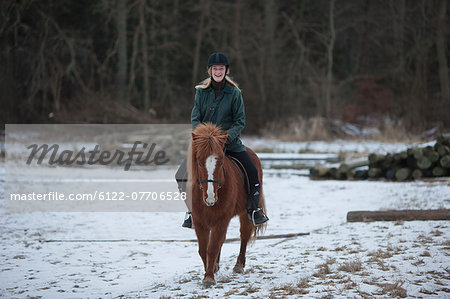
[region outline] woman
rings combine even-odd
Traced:
[[[209,77],[196,86],[196,91],[193,110],[192,108],[191,121],[193,130],[199,124],[203,122],[210,122],[221,127],[222,130],[228,130],[228,137],[225,148],[226,154],[237,158],[244,166],[248,174],[250,186],[250,193],[248,197],[247,210],[250,219],[256,226],[265,223],[269,219],[259,210],[260,186],[257,170],[240,139],[240,134],[245,125],[245,112],[244,105],[241,93],[236,83],[227,76],[229,72],[229,61],[227,57],[224,53],[218,52],[213,54],[209,57],[207,65]],[[185,166],[182,165],[178,171],[176,176],[179,183],[180,192],[186,189],[183,185],[185,174]],[[189,211],[182,226],[192,228],[192,219]]]

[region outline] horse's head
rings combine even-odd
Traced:
[[[218,199],[218,190],[225,184],[225,173],[223,165],[224,157],[224,153],[223,149],[227,138],[227,132],[212,124],[199,124],[192,134],[192,160],[193,176],[201,191],[203,200],[207,206],[214,206]]]

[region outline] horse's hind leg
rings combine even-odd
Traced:
[[[240,235],[241,243],[239,256],[238,256],[236,264],[233,269],[233,272],[238,273],[243,273],[244,271],[245,264],[246,260],[246,250],[248,242],[253,232],[254,228],[252,223],[248,220],[247,215],[246,213],[240,216]]]
[[[220,258],[221,250],[219,250],[219,252],[216,262],[215,266],[214,273],[218,272],[220,268]]]

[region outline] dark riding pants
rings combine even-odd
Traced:
[[[237,152],[231,152],[227,151],[227,155],[229,155],[239,160],[243,165],[248,175],[250,187],[250,195],[251,193],[252,195],[254,190],[259,189],[259,184],[260,184],[257,170],[247,151]]]

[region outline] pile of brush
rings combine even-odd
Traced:
[[[382,155],[373,153],[369,155],[367,160],[350,163],[343,163],[338,167],[328,168],[318,167],[310,169],[310,177],[316,179],[339,179],[343,180],[348,179],[383,179],[403,181],[425,177],[437,177],[450,176],[450,135],[439,136],[434,146],[428,146],[420,148],[410,148],[404,152]],[[357,169],[364,166],[368,166],[368,169]]]

